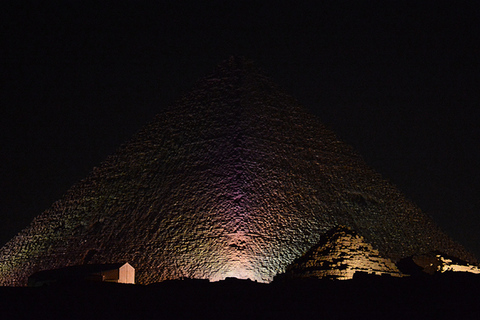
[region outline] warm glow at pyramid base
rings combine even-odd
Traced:
[[[240,268],[232,270],[231,270],[225,273],[216,275],[210,279],[209,280],[214,282],[219,281],[225,280],[227,278],[231,278],[242,279],[256,281],[257,277],[253,272]]]

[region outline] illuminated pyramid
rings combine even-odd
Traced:
[[[248,62],[232,58],[219,66],[213,74],[198,84],[196,88],[168,111],[158,116],[89,175],[77,184],[0,250],[0,285],[26,285],[28,276],[38,271],[73,265],[128,262],[136,269],[136,282],[144,284],[185,277],[219,280],[229,276],[267,282],[318,242],[324,232],[340,225],[353,229],[379,253],[395,262],[406,256],[438,250],[471,262],[474,257],[440,231],[416,206],[407,200],[395,187],[369,168],[359,156],[290,97],[282,92]]]
[[[324,234],[319,243],[314,246],[301,257],[288,266],[286,273],[281,275],[287,278],[307,278],[334,279],[345,280],[352,279],[356,272],[360,272],[378,275],[388,275],[398,277],[404,276],[392,261],[381,256],[377,250],[373,249],[371,245],[365,242],[363,238],[350,229],[343,227],[336,227]]]

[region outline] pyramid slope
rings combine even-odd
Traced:
[[[338,225],[345,225],[355,230],[385,256],[393,260],[419,253],[437,250],[471,261],[473,257],[439,230],[417,207],[408,201],[397,189],[368,167],[349,146],[341,142],[316,119],[262,76],[246,61],[231,58],[167,112],[160,115],[88,176],[77,184],[0,250],[0,283],[4,285],[24,285],[28,276],[36,271],[86,263],[113,263],[126,260],[137,270],[137,281],[144,284],[183,277],[219,280],[229,276],[267,282],[318,241],[321,234]]]

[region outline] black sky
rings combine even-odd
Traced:
[[[55,5],[19,4],[3,5],[1,12],[1,98],[2,104],[0,170],[1,176],[0,245],[7,241],[56,200],[73,184],[83,177],[153,117],[177,100],[220,62],[232,55],[244,56],[252,61],[278,84],[337,133],[340,138],[354,146],[370,165],[390,180],[455,239],[480,256],[479,143],[480,36],[479,13],[475,6],[457,2],[451,4],[402,2],[396,5],[379,3],[352,7],[353,1],[337,1],[319,6],[290,4],[268,4],[255,1],[192,3],[178,1],[171,4],[140,5],[133,1],[108,6],[78,1],[65,1]]]

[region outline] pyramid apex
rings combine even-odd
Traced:
[[[244,56],[240,56],[232,55],[227,59],[221,62],[219,65],[232,68],[233,69],[239,69],[251,66],[254,64],[253,60],[248,59]]]
[[[254,61],[242,56],[231,56],[225,60],[224,60],[217,65],[214,73],[218,75],[219,74],[244,73],[258,73],[259,70],[255,67]]]

